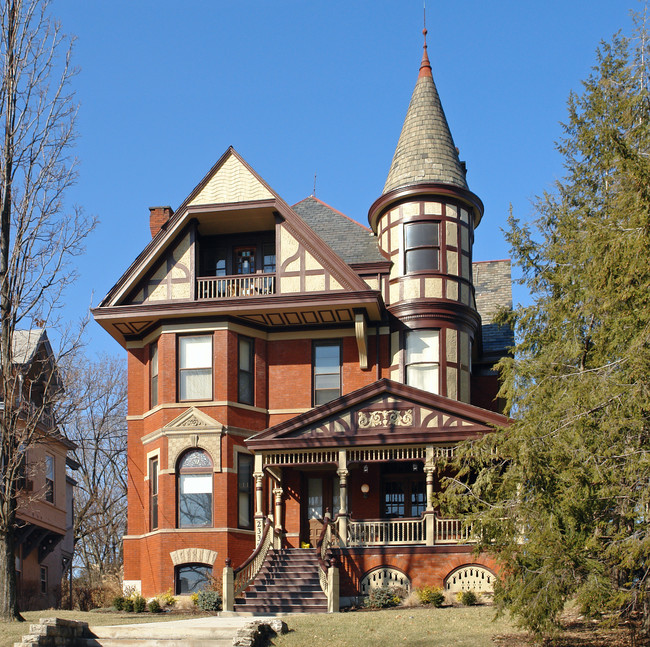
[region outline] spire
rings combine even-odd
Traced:
[[[423,54],[418,77],[384,188],[384,194],[392,190],[414,184],[429,183],[436,183],[452,185],[467,190],[464,167],[460,162],[432,75],[427,49],[426,36],[426,26],[423,30],[424,39]]]

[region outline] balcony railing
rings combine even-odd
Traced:
[[[250,297],[274,294],[276,289],[275,274],[251,274],[213,277],[198,277],[196,294],[198,300],[213,299],[221,299],[237,297]]]
[[[474,541],[471,527],[465,527],[462,520],[442,518],[432,514],[425,515],[419,518],[402,518],[396,519],[347,521],[347,545],[361,547],[367,546],[408,545],[462,544]],[[433,524],[432,532],[427,533],[427,524]]]

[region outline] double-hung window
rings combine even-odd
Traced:
[[[209,334],[199,336],[183,336],[179,338],[179,373],[178,377],[179,387],[179,397],[181,401],[188,400],[212,400],[212,338]]]
[[[439,250],[439,222],[424,221],[404,224],[404,269],[406,273],[425,271],[436,271],[440,269]]]
[[[158,402],[158,343],[156,342],[150,346],[150,404],[151,408],[157,406]]]
[[[247,337],[240,336],[238,344],[238,401],[250,405],[254,404],[254,340]]]
[[[45,456],[45,500],[50,503],[55,503],[55,458],[49,454]]]
[[[212,462],[207,453],[199,449],[193,449],[185,453],[179,462],[178,469],[178,511],[179,527],[212,527],[213,489],[213,469]]]
[[[406,357],[405,361],[406,379],[407,384],[435,394],[439,394],[439,330],[433,329],[409,331],[406,335]]]
[[[237,458],[238,484],[238,527],[245,529],[252,529],[253,525],[253,456],[248,454],[238,453]]]
[[[149,471],[150,499],[150,530],[156,530],[158,526],[158,458],[150,458]]]
[[[339,341],[317,341],[313,342],[313,405],[317,406],[333,400],[341,395],[341,346]]]

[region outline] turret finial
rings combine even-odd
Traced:
[[[424,27],[422,32],[424,37],[423,51],[423,55],[418,77],[419,78],[425,76],[432,77],[432,73],[427,51],[427,46],[426,37],[428,32],[426,28],[426,5],[424,5],[424,14],[423,21]]]

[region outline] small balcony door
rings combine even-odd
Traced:
[[[301,541],[309,543],[315,548],[323,526],[323,519],[327,509],[333,518],[340,510],[340,496],[339,481],[337,475],[310,475],[305,478],[303,491],[305,495],[303,499],[303,519],[301,537]]]
[[[245,247],[237,247],[234,251],[234,257],[235,273],[239,275],[246,274],[252,274],[256,272],[256,262],[255,257],[256,251],[256,247],[252,246]]]

